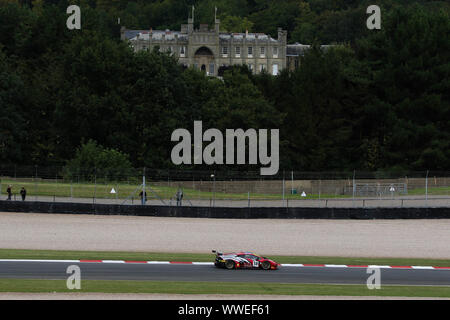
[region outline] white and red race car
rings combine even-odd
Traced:
[[[250,252],[228,253],[224,253],[213,250],[211,251],[216,254],[215,265],[216,267],[230,269],[253,269],[274,270],[278,269],[280,265],[276,262],[272,260],[265,257],[259,256],[255,254]]]

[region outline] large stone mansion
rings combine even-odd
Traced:
[[[278,36],[276,40],[269,35],[261,33],[228,33],[220,32],[220,20],[215,18],[215,29],[209,29],[208,24],[200,24],[200,29],[194,29],[194,17],[188,19],[188,24],[181,24],[181,31],[159,30],[129,30],[124,27],[121,28],[121,40],[128,40],[136,52],[140,50],[151,50],[157,45],[161,51],[171,52],[177,57],[179,62],[186,67],[193,67],[204,71],[211,76],[220,76],[226,68],[232,65],[241,65],[245,64],[255,73],[260,73],[264,70],[272,75],[276,75],[285,68],[293,69],[298,66],[300,55],[310,46],[298,44],[287,45],[287,31],[278,28]]]

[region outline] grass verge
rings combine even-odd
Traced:
[[[66,280],[43,280],[21,279],[0,279],[0,292],[22,292],[35,293],[56,292],[60,293],[69,292],[126,293],[151,293],[174,294],[253,294],[276,295],[320,295],[343,296],[392,296],[415,297],[450,297],[450,287],[414,286],[383,286],[378,290],[370,290],[364,285],[334,285],[312,284],[290,284],[268,283],[212,282],[183,282],[161,281],[128,281],[118,280],[114,281],[98,280],[82,280],[80,290],[68,290],[66,286]]]
[[[118,260],[133,260],[146,261],[150,260],[157,261],[191,261],[206,262],[215,260],[213,253],[163,253],[139,252],[101,251],[75,251],[41,250],[7,249],[0,249],[0,259],[32,259],[55,260]],[[396,265],[439,266],[450,267],[450,260],[446,259],[430,259],[408,258],[369,258],[347,257],[302,256],[292,256],[268,255],[268,257],[280,263],[323,264],[338,264],[361,265]],[[265,253],[257,253],[262,255]]]

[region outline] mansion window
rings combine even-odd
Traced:
[[[278,75],[278,64],[273,64],[272,67],[272,75]]]
[[[186,47],[185,46],[181,46],[180,49],[180,57],[185,57],[186,49]]]
[[[253,64],[249,63],[251,64],[248,64],[248,66],[249,70],[253,72]]]
[[[235,54],[237,58],[239,58],[241,54],[241,46],[240,48],[239,46],[235,48]]]
[[[273,58],[278,58],[278,47],[273,47]]]
[[[253,57],[253,47],[248,47],[248,57],[251,57],[249,58]]]
[[[228,47],[222,47],[222,55],[223,57],[227,57],[228,55]]]
[[[265,47],[260,47],[260,56],[261,58],[265,57]]]
[[[266,69],[266,65],[264,64],[260,64],[260,66],[259,71],[262,72],[264,72],[262,71]]]

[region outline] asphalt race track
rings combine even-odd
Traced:
[[[143,280],[166,281],[197,281],[226,282],[230,281],[239,282],[306,283],[325,284],[366,284],[369,275],[366,268],[355,268],[291,267],[285,266],[277,270],[268,271],[258,270],[231,270],[219,269],[211,265],[191,265],[177,264],[169,265],[132,263],[126,264],[102,263],[45,262],[31,262],[0,262],[0,278],[43,279],[67,279],[69,275],[66,271],[69,265],[78,265],[81,270],[81,279],[102,280]],[[381,283],[385,285],[439,285],[450,286],[450,270],[398,269],[385,269],[381,268]]]

